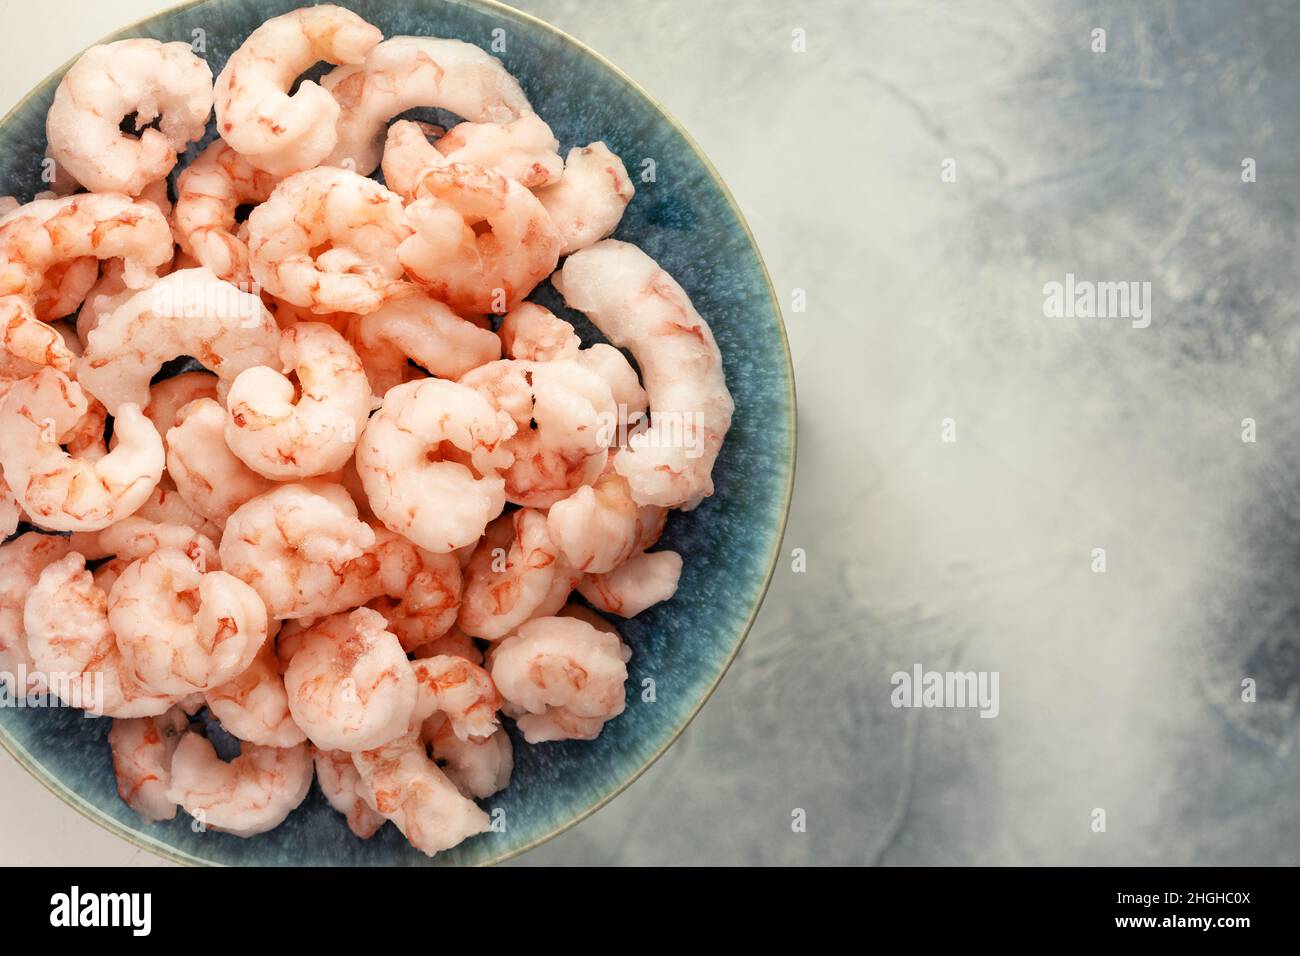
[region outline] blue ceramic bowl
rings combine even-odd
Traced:
[[[609,723],[596,741],[527,745],[515,736],[515,770],[510,788],[482,803],[490,811],[503,811],[504,831],[480,835],[435,858],[437,863],[478,864],[500,861],[537,845],[594,812],[635,780],[681,733],[721,679],[753,621],[775,566],[790,499],[794,466],[795,403],[790,355],[778,307],[754,241],[730,194],[698,147],[654,101],[612,65],[553,27],[505,6],[478,0],[340,0],[389,35],[453,36],[489,48],[496,29],[505,30],[506,50],[498,54],[566,150],[600,139],[624,159],[638,191],[615,236],[641,246],[684,286],[716,335],[736,405],[735,419],[714,472],[716,493],[693,512],[672,514],[662,543],[686,558],[676,597],[619,626],[633,653],[625,714]],[[106,735],[110,724],[67,709],[32,710],[0,708],[0,742],[52,791],[84,814],[141,847],[180,862],[230,864],[409,865],[429,862],[388,825],[368,842],[354,838],[317,790],[275,831],[250,839],[193,830],[186,815],[162,824],[145,824],[117,798]],[[301,5],[290,0],[209,0],[178,7],[105,38],[147,37],[190,42],[201,29],[214,75],[247,34],[266,19]],[[26,199],[39,190],[45,117],[62,71],[42,83],[0,123],[0,191]],[[533,297],[575,322],[586,341],[599,338],[582,316],[567,311],[546,284]],[[646,159],[654,160],[654,182],[641,176]],[[654,682],[653,702],[643,700],[647,680]]]

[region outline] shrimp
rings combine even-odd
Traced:
[[[422,737],[429,745],[434,759],[442,768],[446,775],[466,797],[486,798],[506,788],[509,784],[513,768],[513,750],[508,733],[501,727],[487,737],[463,739],[457,736],[450,721],[436,715],[423,726]]]
[[[515,421],[516,431],[503,445],[514,459],[503,473],[506,501],[534,508],[545,508],[570,495],[577,487],[595,482],[606,465],[609,444],[616,436],[617,411],[610,389],[603,379],[573,361],[559,360],[544,363],[504,360],[483,365],[462,377],[460,383],[475,389]]]
[[[50,685],[66,703],[83,707],[90,714],[120,718],[150,717],[162,714],[178,701],[176,696],[148,688],[139,683],[121,652],[109,619],[107,594],[102,585],[110,583],[110,575],[102,576],[99,581],[85,567],[85,560],[79,553],[71,552],[46,566],[32,588],[22,614],[34,667],[49,678],[62,675]],[[100,679],[88,688],[87,679]]]
[[[48,366],[32,377],[15,383],[0,406],[0,463],[13,494],[35,524],[57,531],[98,531],[137,510],[150,495],[162,475],[164,456],[161,437],[135,404],[127,402],[118,408],[113,430],[119,442],[112,452],[95,461],[71,458],[58,443],[84,416],[89,406],[80,385]]]
[[[186,147],[203,136],[213,103],[213,81],[210,66],[183,42],[163,43],[154,39],[136,38],[90,47],[64,76],[58,87],[45,124],[50,155],[90,192],[140,195],[146,188],[167,176]],[[126,135],[119,126],[132,115],[138,136]]]
[[[360,315],[375,311],[404,286],[398,248],[411,232],[405,221],[400,197],[373,181],[341,168],[322,167],[291,175],[275,187],[268,200],[253,210],[247,222],[251,274],[270,294],[316,313],[346,312]]]
[[[361,779],[355,767],[352,754],[344,751],[321,750],[313,745],[311,749],[316,771],[316,778],[322,793],[333,808],[345,816],[349,829],[361,839],[369,839],[386,822],[385,818],[370,807],[361,795]]]
[[[42,285],[35,298],[33,308],[36,317],[42,321],[52,322],[77,312],[99,279],[99,261],[90,255],[57,263],[44,274]]]
[[[203,398],[216,399],[218,391],[218,378],[206,370],[187,372],[165,379],[150,386],[148,403],[142,408],[145,415],[154,425],[160,435],[164,435],[181,421],[181,409],[192,402]]]
[[[460,657],[474,664],[481,665],[483,661],[483,654],[477,647],[471,637],[453,625],[441,636],[433,640],[415,646],[412,652],[416,660],[442,655]],[[377,608],[382,613],[388,616],[383,609]],[[390,620],[390,630],[392,625]]]
[[[579,592],[598,609],[625,618],[634,617],[652,605],[670,599],[676,592],[683,564],[681,556],[673,551],[644,552],[629,559],[607,573],[585,575],[577,585]]]
[[[162,548],[127,567],[113,585],[109,598],[108,620],[123,656],[137,679],[145,686],[162,693],[185,695],[221,685],[247,669],[267,637],[267,613],[261,599],[251,587],[223,570],[201,572],[190,557],[178,549]]]
[[[268,366],[246,369],[232,384],[227,397],[229,415],[224,431],[226,444],[252,471],[271,479],[310,477],[336,471],[350,459],[370,411],[371,389],[359,358],[341,334],[321,323],[299,323],[281,332],[279,354],[282,367],[295,375],[296,383]]]
[[[473,835],[491,829],[488,815],[471,800],[465,797],[428,756],[416,729],[406,735],[380,748],[356,753],[353,759],[361,781],[361,794],[372,808],[396,825],[413,847],[430,856],[454,846]]]
[[[461,163],[490,167],[527,188],[535,189],[558,181],[564,164],[558,154],[558,145],[548,125],[534,114],[526,114],[511,123],[462,123],[440,137],[435,145],[428,140],[425,125],[407,120],[398,121],[389,128],[384,147],[382,166],[386,185],[405,199],[411,198],[420,173],[427,167]]]
[[[490,329],[485,330],[460,317],[443,303],[425,294],[411,294],[394,299],[378,310],[355,320],[349,331],[349,337],[361,358],[375,396],[381,398],[392,388],[409,380],[412,370],[409,359],[439,378],[457,379],[474,368],[500,358],[501,342]]]
[[[173,239],[166,220],[154,204],[133,202],[128,196],[109,194],[81,194],[60,199],[41,200],[24,207],[0,228],[0,330],[0,345],[8,355],[36,366],[50,365],[71,373],[77,362],[58,332],[36,317],[36,299],[48,273],[59,263],[92,256],[99,260],[122,258],[122,284],[139,289],[154,280],[158,269],[173,258]]]
[[[172,757],[171,784],[166,795],[207,828],[245,837],[265,832],[279,825],[306,797],[313,775],[313,763],[306,743],[286,748],[267,747],[249,743],[242,743],[239,757],[228,763],[221,760],[211,741],[191,730],[183,735]]]
[[[224,729],[239,739],[264,746],[284,748],[306,741],[306,734],[294,722],[289,710],[287,693],[272,639],[262,644],[249,667],[228,682],[209,689],[205,693],[205,703]]]
[[[163,479],[133,516],[144,519],[157,525],[178,525],[187,527],[213,541],[220,540],[223,526],[208,519],[190,507],[171,483],[169,478],[165,473]]]
[[[462,740],[491,736],[498,728],[497,711],[501,708],[502,700],[487,671],[461,657],[448,655],[437,655],[414,661],[411,666],[417,682],[417,700],[411,719],[413,723],[421,724],[438,714],[449,722],[455,735]]]
[[[200,398],[181,408],[174,424],[165,434],[167,471],[175,483],[178,494],[194,512],[207,519],[224,525],[231,514],[248,501],[273,489],[275,483],[250,469],[227,445],[225,435],[229,420],[226,411],[213,398]]]
[[[286,175],[316,166],[336,147],[340,107],[333,96],[314,82],[305,79],[291,96],[288,92],[297,77],[321,60],[336,64],[359,64],[382,39],[382,32],[352,12],[334,5],[325,4],[298,9],[268,20],[250,34],[229,59],[216,80],[214,94],[218,130],[223,140],[257,167],[277,175]]]
[[[541,617],[528,622],[494,648],[489,672],[504,699],[518,711],[517,725],[529,743],[566,739],[595,739],[606,721],[618,716],[625,708],[626,663],[632,653],[615,633],[606,633],[575,617]]]
[[[333,606],[338,583],[346,565],[375,545],[375,532],[357,517],[356,507],[343,487],[317,482],[284,484],[239,506],[228,518],[219,551],[222,567],[252,586],[261,596],[269,614],[276,619],[316,617],[344,609]]]
[[[0,546],[0,681],[7,685],[12,696],[24,696],[32,685],[35,667],[29,648],[24,621],[24,606],[31,591],[47,566],[68,554],[71,544],[66,537],[47,535],[36,532],[28,532]],[[19,674],[27,672],[28,678],[19,686]]]
[[[478,539],[487,523],[504,509],[504,480],[499,474],[513,459],[501,444],[514,433],[514,422],[471,388],[438,379],[426,379],[393,387],[385,397],[385,406],[370,419],[356,449],[356,466],[372,510],[387,527],[433,553],[449,553]]]
[[[246,288],[251,281],[247,242],[237,235],[236,216],[240,204],[260,204],[268,199],[277,182],[276,177],[258,168],[224,141],[216,140],[203,150],[177,180],[177,197],[173,219],[177,239],[182,249],[220,278]]]
[[[104,267],[96,282],[88,292],[76,317],[75,326],[77,336],[82,350],[75,353],[78,359],[83,352],[89,333],[95,329],[103,317],[108,315],[137,291],[127,287],[124,278],[124,268],[119,260],[110,260]]]
[[[640,367],[649,398],[652,425],[615,455],[615,469],[627,479],[637,503],[691,509],[713,491],[711,472],[731,421],[734,404],[725,383],[721,357],[713,335],[680,286],[646,254],[633,245],[605,239],[570,256],[551,281],[570,307],[583,311],[614,345],[629,348]]]
[[[399,245],[397,255],[408,276],[455,310],[476,313],[504,313],[518,305],[556,267],[561,243],[560,234],[537,199],[524,187],[493,169],[453,162],[445,166],[427,168],[418,178],[411,203],[406,208],[406,220],[415,232]]]
[[[352,606],[367,602],[384,616],[389,630],[398,637],[405,651],[437,641],[454,626],[460,605],[462,578],[459,563],[454,554],[435,554],[416,547],[404,538],[380,526],[375,529],[375,546],[343,567],[334,600],[336,604]]]
[[[538,189],[536,195],[556,226],[562,238],[561,255],[567,256],[611,235],[617,227],[635,192],[622,160],[600,141],[584,147],[572,149],[567,156],[562,173],[557,182]]]
[[[329,616],[305,632],[285,671],[284,680],[293,719],[317,747],[354,752],[379,747],[406,733],[417,701],[416,675],[396,637],[385,629],[384,617],[369,609],[360,608],[348,614]]]
[[[533,112],[520,86],[497,59],[469,43],[451,39],[402,36],[387,39],[371,49],[363,62],[341,66],[325,75],[321,82],[342,108],[337,122],[338,142],[327,162],[334,165],[348,164],[359,173],[367,176],[379,167],[387,122],[398,114],[417,107],[441,108],[473,122],[507,123]]]
[[[210,270],[201,267],[172,273],[124,302],[88,334],[86,351],[78,364],[77,380],[115,415],[124,403],[147,404],[151,377],[169,360],[182,356],[193,357],[218,376],[218,395],[246,368],[273,363],[281,334],[259,298],[217,278]]]
[[[171,783],[171,764],[173,755],[189,724],[185,711],[179,707],[172,707],[162,714],[150,717],[114,719],[108,737],[119,796],[134,812],[146,821],[155,822],[175,819],[177,803],[167,797]]]
[[[667,511],[655,506],[637,506],[627,481],[610,466],[593,485],[580,487],[569,497],[552,505],[547,514],[547,529],[558,553],[569,566],[588,574],[601,574],[612,571],[648,545],[643,543],[648,528],[660,522]]]
[[[71,539],[76,550],[89,560],[113,556],[129,562],[146,557],[164,547],[180,551],[197,567],[207,570],[219,569],[218,549],[211,538],[184,524],[157,522],[136,514],[123,519],[98,532],[75,532]]]

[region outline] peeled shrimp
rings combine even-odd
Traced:
[[[78,359],[83,352],[89,333],[94,330],[102,319],[137,291],[127,287],[124,278],[124,268],[119,260],[111,260],[104,265],[96,282],[88,292],[76,317],[75,328],[81,349],[75,352]]]
[[[547,520],[544,512],[523,508],[492,522],[465,570],[465,586],[457,622],[461,630],[472,636],[495,641],[508,635],[530,618],[554,614],[565,602],[576,581],[576,576],[558,561],[556,550],[547,530]]]
[[[192,508],[171,484],[170,478],[164,474],[164,479],[155,488],[146,501],[133,515],[156,524],[165,524],[186,526],[214,541],[219,540],[222,530],[221,525],[204,517]]]
[[[34,313],[39,320],[50,322],[71,315],[79,309],[99,278],[99,261],[90,255],[58,263],[45,273],[42,285],[35,298],[33,305]]]
[[[634,617],[652,605],[670,599],[676,592],[682,568],[682,558],[678,553],[671,551],[659,551],[639,554],[627,560],[608,573],[586,575],[577,585],[579,592],[598,609],[626,618]]]
[[[287,748],[275,748],[246,743],[241,745],[240,756],[228,763],[220,759],[210,741],[192,730],[183,735],[172,757],[170,786],[167,796],[207,828],[246,837],[265,832],[279,825],[305,799],[314,772],[311,757],[306,743]]]
[[[509,786],[513,766],[513,750],[508,733],[501,727],[487,737],[462,739],[454,732],[452,723],[437,714],[424,725],[422,736],[429,745],[434,759],[465,797],[487,798]]]
[[[200,571],[184,552],[164,547],[126,568],[115,582],[109,596],[109,621],[125,660],[140,683],[159,692],[183,695],[219,686],[244,671],[250,665],[267,636],[267,615],[262,601],[251,587],[225,571]]]
[[[386,394],[384,407],[370,418],[356,451],[356,466],[374,514],[390,529],[434,553],[447,553],[478,540],[486,524],[504,509],[504,481],[498,472],[511,464],[511,456],[501,444],[514,433],[515,424],[474,390],[445,380],[427,379],[394,387]]]
[[[222,138],[259,168],[281,176],[316,166],[335,148],[340,107],[332,95],[316,83],[305,79],[291,96],[288,91],[299,76],[320,60],[338,64],[360,63],[382,39],[382,33],[355,14],[335,5],[324,4],[295,10],[268,20],[255,30],[230,57],[216,81],[214,94],[218,129]]]
[[[502,699],[486,670],[458,656],[438,655],[414,661],[411,666],[417,682],[417,700],[411,719],[420,725],[437,714],[449,722],[455,735],[463,740],[491,736],[498,728],[497,712],[501,707]]]
[[[440,137],[436,144],[430,143],[422,124],[405,120],[396,122],[389,128],[384,147],[382,166],[387,187],[409,199],[414,191],[420,173],[429,166],[463,163],[490,167],[532,190],[558,181],[564,164],[558,154],[558,145],[548,125],[534,114],[526,114],[511,123],[461,123]]]
[[[348,614],[327,617],[306,631],[285,670],[284,680],[292,717],[316,746],[331,750],[359,751],[379,747],[406,733],[417,701],[417,684],[414,672],[396,637],[386,630],[382,615],[362,607]]]
[[[402,288],[403,268],[398,256],[399,244],[409,236],[400,197],[371,180],[341,168],[319,167],[285,178],[266,201],[253,210],[247,222],[251,274],[270,294],[316,313],[345,312],[359,314],[373,312]]]
[[[415,232],[398,247],[398,257],[409,276],[455,310],[477,313],[504,313],[519,304],[556,266],[562,239],[547,213],[530,191],[495,170],[456,162],[445,166],[427,168],[418,178],[412,202],[406,207],[406,219]]]
[[[551,280],[570,307],[583,311],[613,344],[629,348],[639,364],[649,397],[652,424],[615,456],[615,468],[627,479],[637,503],[691,509],[714,490],[710,474],[731,420],[734,404],[725,383],[720,353],[710,330],[680,286],[648,256],[634,245],[605,239],[570,256]]]
[[[130,562],[150,555],[163,548],[181,551],[197,569],[214,570],[219,568],[218,550],[212,538],[184,524],[159,522],[136,515],[126,517],[99,532],[74,533],[72,540],[75,548],[89,560],[96,560],[102,557],[114,556]]]
[[[216,399],[218,390],[218,378],[207,371],[191,371],[165,379],[151,385],[149,391],[149,400],[142,410],[154,425],[160,435],[164,435],[180,421],[180,412],[189,403],[203,398]]]
[[[31,684],[35,667],[29,648],[23,617],[25,602],[45,567],[69,553],[70,543],[66,537],[27,532],[0,546],[0,681],[8,686],[11,694],[24,695]],[[28,675],[27,686],[17,687],[20,672],[25,670]]]
[[[112,452],[94,461],[70,458],[58,443],[84,416],[89,406],[80,385],[50,367],[14,384],[0,406],[0,458],[6,480],[19,503],[35,523],[55,531],[90,531],[102,529],[141,507],[161,478],[164,462],[162,442],[157,432],[133,402],[119,405],[113,430],[119,442]]]
[[[316,772],[316,778],[322,793],[333,808],[345,816],[349,829],[361,839],[368,839],[387,821],[366,803],[360,792],[362,786],[359,774],[355,767],[352,754],[348,752],[323,750],[313,746],[312,751]]]
[[[306,740],[306,735],[294,722],[289,710],[287,693],[272,639],[262,644],[249,667],[229,681],[205,691],[205,703],[227,732],[244,741],[271,747],[289,747]]]
[[[296,376],[296,383],[274,369],[264,366],[247,369],[234,381],[227,397],[228,419],[224,430],[226,444],[251,470],[271,479],[310,477],[338,470],[350,458],[370,412],[371,389],[357,354],[339,333],[322,323],[299,323],[285,330],[280,336],[279,365]]]
[[[454,626],[461,601],[462,574],[455,554],[437,554],[418,548],[402,537],[381,526],[375,529],[375,544],[361,556],[343,566],[334,598],[335,605],[353,606],[366,602],[385,617],[388,630],[397,636],[405,652],[441,639]]]
[[[271,174],[257,168],[247,159],[222,140],[216,140],[207,147],[179,177],[174,215],[176,236],[182,249],[220,278],[246,288],[251,279],[247,242],[237,235],[236,216],[240,204],[259,204],[268,199],[277,181]]]
[[[173,755],[189,723],[183,708],[172,707],[162,714],[151,717],[114,719],[108,737],[120,798],[143,819],[152,822],[171,820],[176,816],[177,803],[167,797],[171,784],[171,763]]]
[[[280,332],[259,298],[217,278],[209,269],[199,268],[174,272],[124,302],[88,334],[86,351],[78,364],[78,380],[115,415],[123,403],[147,404],[150,379],[165,362],[180,356],[192,356],[218,376],[220,390],[227,387],[244,369],[275,362]]]
[[[433,640],[416,645],[412,652],[416,660],[442,655],[460,657],[480,666],[483,661],[483,654],[476,646],[473,639],[457,627],[452,626],[441,636]],[[379,613],[385,613],[381,608]],[[390,620],[390,630],[392,625]]]
[[[547,514],[547,528],[558,553],[569,566],[584,573],[601,574],[611,571],[649,545],[643,543],[647,528],[660,522],[666,511],[655,506],[638,506],[632,497],[628,481],[609,466],[593,485],[579,488],[567,498],[552,505]]]
[[[203,136],[213,103],[213,82],[210,67],[183,42],[162,43],[155,39],[137,38],[91,47],[62,78],[47,117],[46,130],[51,156],[91,192],[139,195],[146,187],[166,177],[175,165],[177,154]],[[134,115],[138,136],[126,135],[119,127],[124,118]]]
[[[558,181],[537,191],[537,197],[552,219],[562,238],[561,255],[569,255],[611,235],[617,227],[635,191],[622,160],[600,141],[585,147],[572,149],[569,153]]]
[[[195,512],[210,520],[223,524],[235,510],[253,498],[274,489],[274,483],[251,469],[230,450],[224,435],[230,418],[218,402],[210,398],[201,398],[181,408],[175,423],[165,434],[168,473],[176,484],[177,492]]]
[[[516,723],[529,743],[566,739],[595,739],[604,723],[622,713],[625,706],[626,663],[631,653],[618,637],[573,617],[542,617],[528,622],[494,648],[489,670],[503,698],[521,713]]]
[[[371,49],[362,63],[337,67],[320,81],[342,108],[337,124],[338,142],[327,162],[336,165],[346,165],[367,176],[379,166],[388,119],[415,107],[441,108],[473,122],[506,123],[533,112],[520,86],[499,61],[474,45],[453,39],[400,36],[386,40]]]

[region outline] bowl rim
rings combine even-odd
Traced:
[[[547,21],[498,0],[442,0],[447,3],[488,10],[549,33],[606,69],[643,99],[678,134],[693,153],[730,208],[754,254],[771,303],[785,366],[788,404],[789,465],[781,495],[780,518],[761,588],[720,669],[689,712],[678,722],[662,745],[628,776],[584,810],[519,847],[512,848],[475,865],[491,866],[513,859],[557,837],[599,811],[634,784],[674,744],[712,696],[731,667],[749,635],[769,591],[782,550],[792,501],[797,461],[797,400],[793,363],[783,312],[766,264],[752,230],[726,183],[698,143],[664,106],[633,78],[597,51]],[[0,725],[0,746],[43,786],[78,813],[139,849],[155,854],[174,863],[193,866],[222,866],[227,865],[198,857],[123,824],[63,784]],[[40,87],[66,72],[85,52],[89,45],[35,84],[0,120],[1,127],[24,109]],[[136,29],[148,22],[206,4],[212,0],[183,0],[114,30],[110,36]],[[89,46],[109,41],[107,35]]]

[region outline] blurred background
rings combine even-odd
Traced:
[[[1297,209],[1300,193],[1300,10],[1288,2],[924,2],[659,0],[634,6],[587,0],[519,0],[514,4],[580,39],[622,68],[683,124],[718,168],[753,228],[785,311],[799,389],[799,474],[783,560],[749,641],[711,702],[668,753],[619,799],[516,864],[1295,864],[1300,861],[1300,604],[1295,583],[1300,561]],[[3,755],[0,769],[0,863],[145,865],[159,861],[89,823]],[[0,109],[103,34],[171,5],[157,0],[6,2]],[[999,673],[999,711],[893,708],[891,674],[923,668]],[[1044,285],[1070,275],[1094,282],[1150,282],[1150,321],[1044,317]],[[792,570],[793,549],[805,551],[806,571]]]

